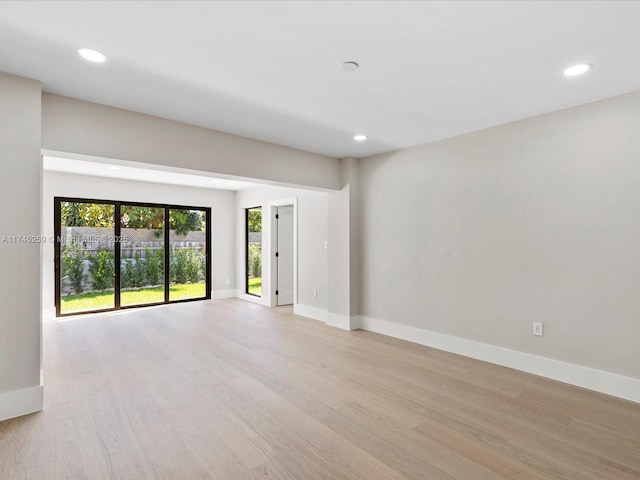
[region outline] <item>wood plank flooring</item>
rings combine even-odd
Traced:
[[[366,480],[438,480],[545,479],[640,480],[640,405],[519,372],[364,331],[345,332],[292,314],[290,308],[269,309],[237,299],[183,304],[47,323],[44,328],[45,411],[0,423],[0,479],[73,479]]]

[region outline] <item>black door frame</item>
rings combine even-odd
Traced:
[[[62,317],[85,314],[109,312],[123,309],[136,308],[204,300],[211,300],[211,208],[157,203],[141,202],[116,201],[100,199],[91,199],[68,197],[54,197],[54,261],[56,317]],[[61,207],[63,202],[90,203],[114,205],[114,262],[114,307],[95,310],[86,310],[68,313],[61,313],[61,292],[62,288],[60,275],[61,267]],[[121,306],[121,251],[119,239],[121,235],[121,208],[123,206],[141,206],[153,208],[164,208],[164,301],[145,304]],[[205,278],[205,296],[193,298],[174,300],[169,299],[170,276],[169,271],[169,239],[170,231],[169,227],[170,210],[197,210],[205,213],[206,217],[205,226],[205,263],[206,267]]]
[[[261,225],[263,226],[264,215],[263,214],[263,206],[255,206],[253,207],[246,207],[245,210],[245,294],[257,297],[262,297],[262,286],[261,289],[261,294],[250,293],[249,288],[249,277],[250,273],[249,254],[249,214],[251,210],[260,210],[261,218]],[[261,236],[263,233],[263,229],[261,226]]]

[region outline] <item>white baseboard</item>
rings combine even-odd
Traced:
[[[326,309],[320,308],[298,303],[293,305],[293,312],[295,315],[302,316],[323,322],[327,322],[327,313]]]
[[[326,325],[350,331],[355,330],[360,328],[360,317],[356,316],[352,317],[345,315],[338,314],[330,312],[327,313]]]
[[[362,317],[360,316],[354,316],[350,317],[350,330],[354,330],[363,329],[362,324]]]
[[[360,316],[355,316],[351,317],[330,312],[324,309],[303,304],[294,304],[293,309],[294,314],[323,322],[329,326],[346,330],[355,330],[360,328]]]
[[[237,290],[233,289],[228,289],[224,290],[216,290],[212,291],[212,297],[211,295],[212,300],[216,300],[230,298],[235,298],[237,295]]]
[[[238,298],[247,301],[265,306],[269,306],[266,299],[263,297],[259,297],[254,295],[250,295],[245,293],[240,293],[240,291],[236,291],[236,298]]]
[[[40,411],[43,409],[43,386],[37,386],[24,389],[2,393],[0,395],[0,421],[5,420]]]
[[[591,368],[495,346],[414,327],[366,317],[360,317],[360,328],[369,331],[382,334],[496,364],[556,380],[588,389],[640,403],[640,379],[628,377]]]

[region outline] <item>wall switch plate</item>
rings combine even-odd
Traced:
[[[226,285],[230,285],[230,280],[228,277],[226,280]]]
[[[533,321],[532,330],[533,335],[539,336],[543,336],[543,323],[539,322],[534,322]]]
[[[326,239],[324,242],[324,248],[327,249],[328,247],[328,242]]]
[[[313,289],[313,296],[316,297],[318,296],[318,291],[317,289]]]

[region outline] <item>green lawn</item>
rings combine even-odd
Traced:
[[[248,293],[256,295],[261,295],[262,287],[262,280],[261,276],[256,278],[250,278],[249,281],[249,286]]]
[[[92,292],[83,294],[62,296],[61,313],[67,313],[88,310],[96,310],[114,307],[114,292]],[[121,294],[121,303],[123,306],[160,302],[164,301],[164,287],[160,286],[124,291]],[[206,294],[206,288],[205,283],[197,283],[195,284],[186,284],[170,286],[170,300],[175,300],[204,297]]]

